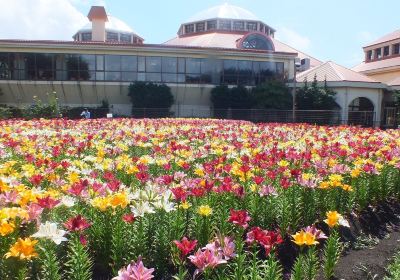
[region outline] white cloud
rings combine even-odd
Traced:
[[[276,35],[277,39],[287,44],[296,49],[300,50],[304,52],[310,52],[311,50],[311,41],[309,38],[298,33],[293,30],[286,27],[280,27],[279,30]]]
[[[78,2],[84,3],[84,1],[72,0],[0,0],[1,13],[0,22],[0,39],[36,39],[59,40],[72,40],[72,36],[87,22],[86,15],[82,14],[74,5]]]

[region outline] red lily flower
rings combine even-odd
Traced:
[[[251,218],[246,210],[238,210],[230,209],[230,216],[228,221],[243,228],[247,228],[248,227],[248,223],[251,219]]]
[[[53,199],[49,196],[48,196],[44,198],[37,198],[38,204],[40,207],[50,209],[54,208],[58,203],[59,205],[60,200],[57,200]]]
[[[133,223],[136,219],[134,215],[132,214],[127,214],[123,215],[122,219],[127,223]]]
[[[80,215],[77,216],[72,218],[71,218],[63,225],[70,231],[82,231],[90,227],[90,225],[87,220]]]
[[[180,241],[176,241],[178,240],[173,241],[179,250],[180,250],[182,258],[189,254],[190,252],[194,250],[197,244],[197,240],[193,240],[191,241],[186,238],[188,237],[182,237],[184,238]]]

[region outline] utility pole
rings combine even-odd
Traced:
[[[296,94],[297,88],[296,90],[297,82],[297,68],[301,66],[301,62],[299,58],[296,58],[294,61],[294,74],[292,92],[292,119],[293,123],[296,122]]]

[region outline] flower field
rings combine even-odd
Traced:
[[[400,197],[400,130],[378,130],[349,127],[323,127],[307,125],[255,124],[237,121],[201,120],[67,120],[0,121],[0,279],[116,279],[120,280],[173,279],[315,279],[319,270],[327,280],[332,277],[343,246],[340,239],[340,228],[350,226],[345,215],[363,210],[369,205]]]

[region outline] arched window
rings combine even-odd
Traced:
[[[253,33],[246,36],[241,40],[240,45],[239,47],[245,49],[250,49],[265,50],[274,51],[274,46],[271,40],[265,36],[261,34],[255,33]]]
[[[369,127],[374,125],[375,114],[374,109],[374,104],[368,98],[362,97],[360,97],[355,99],[349,104],[348,111],[348,124],[353,125],[358,125],[365,126]]]

